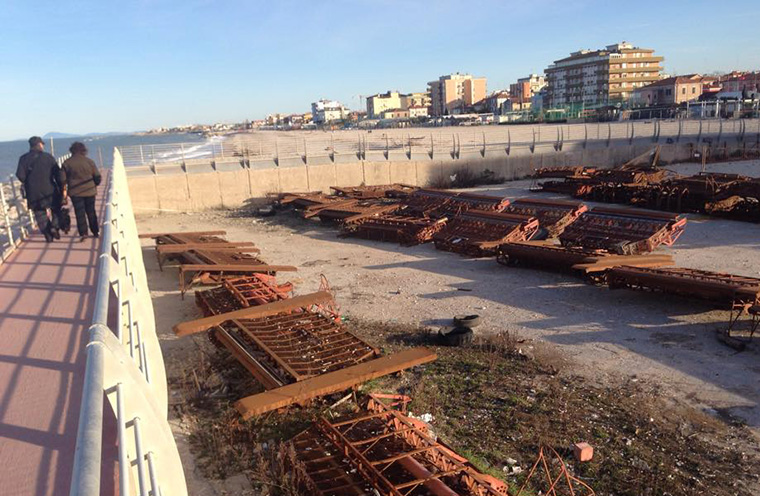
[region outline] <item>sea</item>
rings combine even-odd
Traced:
[[[114,148],[135,145],[151,145],[181,143],[190,143],[191,147],[186,147],[186,153],[195,150],[200,153],[219,141],[221,137],[212,137],[208,138],[195,134],[154,134],[150,135],[132,134],[116,135],[90,136],[67,138],[57,138],[52,140],[52,146],[50,138],[45,140],[46,150],[58,157],[68,153],[69,146],[75,141],[83,141],[89,149],[88,155],[101,167],[108,167],[112,165]],[[15,173],[19,157],[30,149],[27,140],[0,142],[0,182],[7,180],[9,175]]]

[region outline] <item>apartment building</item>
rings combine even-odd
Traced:
[[[397,91],[387,91],[389,92],[373,95],[366,98],[367,117],[371,119],[379,119],[385,111],[395,109],[403,108],[402,103],[402,95]]]
[[[741,72],[735,71],[719,79],[720,80],[723,92],[748,94],[760,92],[760,72]]]
[[[632,98],[632,102],[637,105],[649,106],[650,105],[666,105],[679,104],[698,100],[702,94],[704,86],[707,82],[704,77],[698,74],[687,75],[665,78],[643,87],[635,89]]]
[[[409,118],[423,118],[429,116],[429,106],[421,105],[410,105],[408,108]]]
[[[321,99],[317,102],[312,103],[312,118],[314,123],[321,124],[345,120],[348,116],[349,112],[347,108],[338,101]]]
[[[485,98],[485,106],[488,112],[496,114],[500,113],[502,105],[511,98],[510,92],[504,91],[497,91]]]
[[[521,104],[530,103],[533,97],[542,89],[547,85],[546,80],[544,76],[532,74],[527,77],[518,79],[517,83],[511,84],[509,93],[515,102]]]
[[[660,79],[661,64],[663,57],[654,55],[653,49],[635,47],[626,41],[597,50],[581,50],[573,53],[568,57],[556,61],[546,69],[547,89],[545,103],[546,107],[554,107],[582,103],[588,105],[609,104],[628,100],[636,89],[650,84]]]
[[[387,91],[389,92],[374,95],[367,98],[366,104],[367,106],[367,114],[368,118],[373,119],[381,118],[385,111],[397,109],[406,110],[413,106],[420,107],[430,107],[430,96],[426,93],[419,92],[417,93],[403,94],[396,91]]]
[[[486,90],[487,80],[483,77],[478,78],[468,74],[455,73],[448,75],[442,76],[437,80],[428,83],[431,101],[431,115],[438,116],[461,113],[467,107],[471,107],[483,101],[486,97]]]

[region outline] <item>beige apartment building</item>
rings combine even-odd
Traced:
[[[438,80],[428,83],[431,100],[431,115],[438,116],[460,113],[466,107],[470,107],[483,101],[486,97],[486,77],[477,78],[467,74],[454,73],[449,75],[441,76]]]
[[[545,70],[548,85],[545,106],[552,107],[582,103],[587,105],[608,104],[628,100],[636,89],[650,84],[660,79],[661,64],[663,57],[654,55],[654,49],[634,47],[631,43],[623,42],[598,50],[583,50],[573,53],[568,57],[556,61]]]
[[[687,75],[671,77],[660,80],[641,88],[636,89],[632,98],[632,102],[637,105],[647,106],[652,105],[662,105],[679,104],[698,100],[702,94],[704,85],[707,82],[704,77],[698,74]]]
[[[406,110],[413,106],[426,107],[430,107],[430,97],[427,93],[417,92],[419,93],[402,94],[397,91],[387,91],[389,92],[374,95],[367,98],[366,104],[367,106],[367,114],[368,118],[373,119],[381,118],[384,112],[397,109]]]

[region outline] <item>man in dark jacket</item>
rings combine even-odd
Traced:
[[[52,155],[44,152],[44,141],[39,137],[35,136],[29,139],[30,151],[20,157],[17,169],[16,175],[23,185],[22,190],[27,200],[27,205],[34,213],[35,219],[47,242],[51,242],[55,239],[59,239],[58,218],[54,210],[60,198],[65,198],[65,175]]]
[[[94,161],[87,157],[87,148],[82,142],[74,142],[70,148],[72,156],[63,163],[63,168],[66,177],[68,192],[74,206],[78,231],[80,236],[80,242],[84,241],[87,236],[88,222],[90,230],[96,239],[99,235],[99,228],[95,205],[96,189],[101,181],[101,175]]]

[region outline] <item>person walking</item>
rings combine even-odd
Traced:
[[[87,157],[88,150],[83,143],[78,141],[71,144],[69,151],[73,155],[62,164],[68,188],[68,195],[71,199],[75,212],[77,227],[80,237],[80,243],[86,239],[88,231],[88,223],[90,231],[95,238],[99,238],[99,228],[97,216],[95,209],[95,199],[97,192],[97,187],[101,181],[101,175],[94,161]]]
[[[58,217],[54,209],[58,202],[66,197],[65,184],[66,180],[64,171],[59,167],[54,157],[44,151],[44,141],[39,136],[34,136],[29,139],[30,151],[19,158],[16,175],[22,184],[22,193],[27,201],[28,208],[33,211],[36,222],[46,241],[51,242],[55,239],[61,239],[58,227]]]

